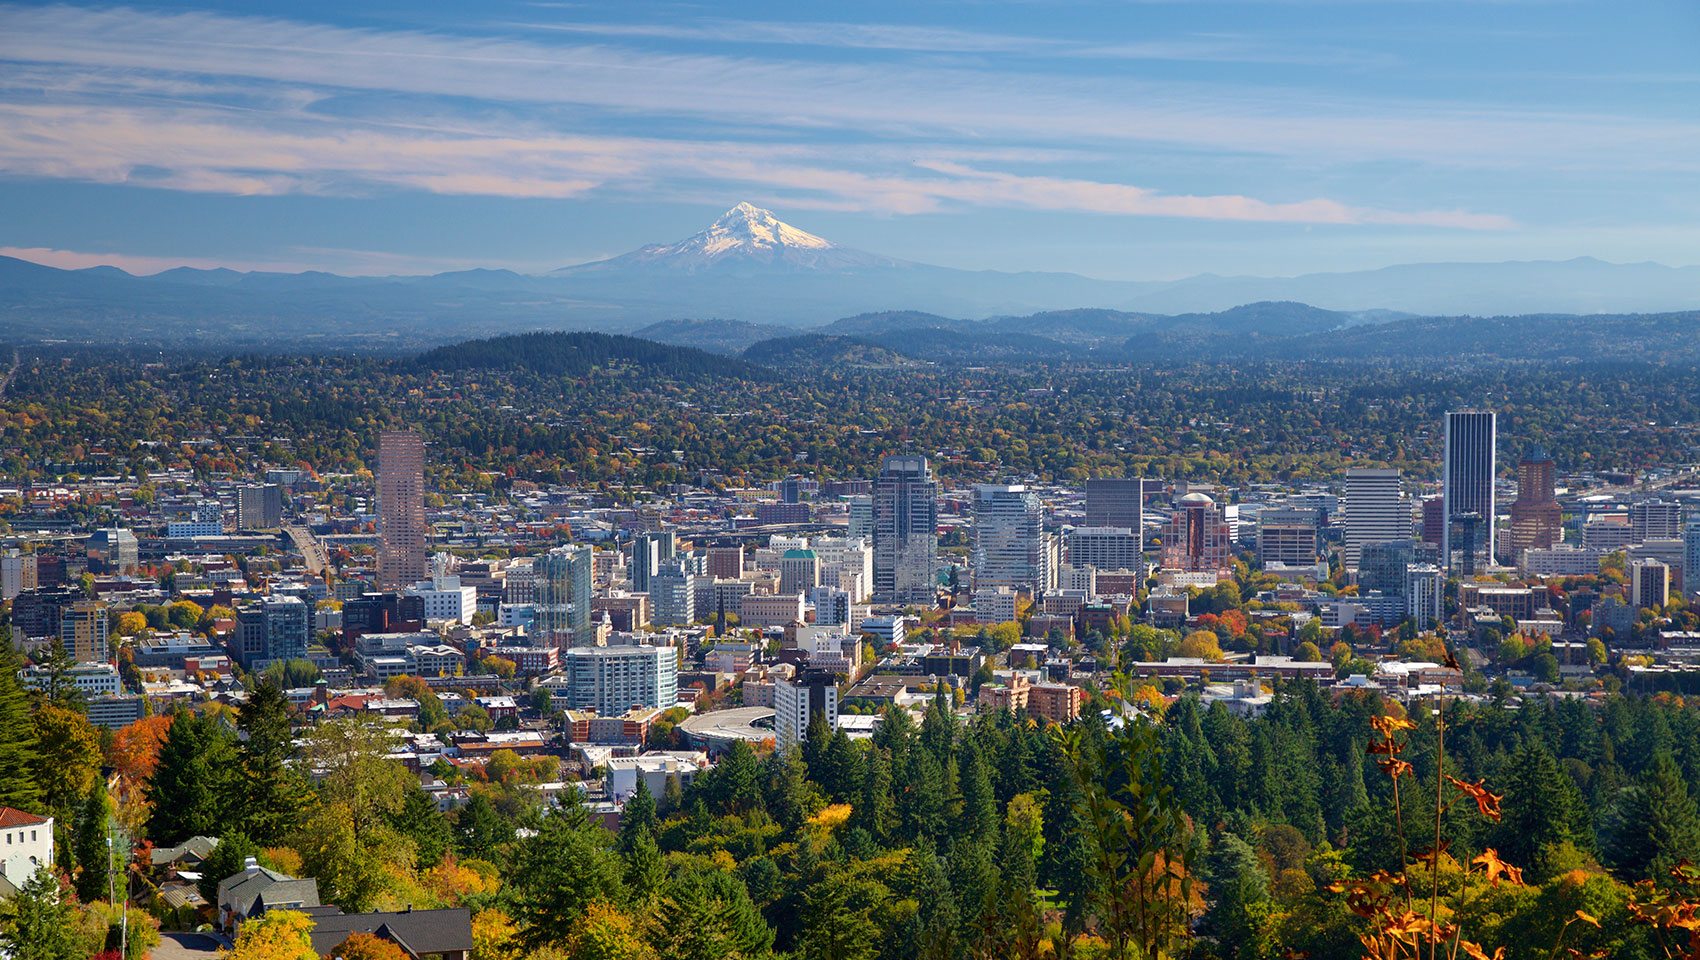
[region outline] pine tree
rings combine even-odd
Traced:
[[[1662,878],[1667,870],[1681,860],[1700,858],[1700,816],[1674,762],[1668,753],[1659,753],[1633,786],[1621,791],[1608,832],[1606,860],[1625,883]]]
[[[1536,741],[1527,741],[1513,756],[1501,779],[1504,789],[1500,821],[1491,832],[1489,843],[1506,862],[1534,871],[1533,879],[1542,879],[1538,866],[1543,848],[1569,842],[1582,845],[1587,842],[1571,830],[1576,818],[1575,806],[1581,803],[1579,792],[1548,751]]]
[[[147,791],[151,809],[147,825],[148,838],[157,845],[174,845],[196,835],[216,835],[230,819],[227,815],[236,756],[227,734],[212,721],[182,710],[175,716],[162,745],[156,767]]]
[[[685,872],[667,887],[659,913],[667,918],[660,953],[671,960],[722,960],[726,958],[767,956],[776,936],[753,903],[744,882],[734,875],[720,870]]]
[[[439,863],[453,840],[448,820],[438,808],[435,799],[421,787],[413,786],[408,792],[401,807],[390,819],[390,825],[399,835],[413,841],[416,865],[422,869],[432,867]]]
[[[230,779],[232,817],[259,843],[279,843],[298,822],[310,792],[298,773],[288,765],[295,753],[286,700],[277,682],[267,679],[260,684],[238,711],[238,727],[244,737],[237,750],[241,763]]]
[[[861,794],[854,806],[852,824],[866,831],[878,843],[884,843],[889,837],[890,825],[895,815],[892,793],[891,769],[884,752],[875,746],[864,751],[860,782]]]
[[[1219,952],[1225,960],[1254,956],[1255,906],[1268,899],[1268,878],[1258,854],[1242,839],[1233,833],[1223,833],[1205,863],[1205,875],[1211,902],[1202,919],[1202,930],[1215,938]]]
[[[122,869],[122,863],[115,864],[109,840],[113,807],[104,781],[97,777],[91,784],[77,818],[72,846],[78,869],[76,884],[77,896],[84,902],[109,899],[111,869]]]
[[[224,835],[201,865],[201,878],[198,883],[198,891],[207,904],[216,904],[218,886],[224,880],[244,870],[247,858],[258,856],[259,849],[246,834],[237,829]]]
[[[533,949],[550,943],[564,944],[594,901],[618,902],[624,897],[623,864],[609,848],[607,832],[591,821],[576,794],[568,794],[560,807],[542,820],[535,835],[520,843],[509,882],[515,918],[520,923],[522,944]]]
[[[26,696],[18,684],[19,659],[9,641],[0,644],[0,805],[35,813],[45,812],[42,795],[34,773],[38,747],[35,730]]]
[[[987,769],[978,744],[973,735],[964,738],[960,753],[959,765],[962,795],[962,809],[957,826],[957,835],[977,842],[995,843],[999,816]]]
[[[638,837],[643,834],[653,838],[659,833],[659,822],[654,801],[644,780],[640,775],[636,789],[621,811],[617,848],[623,854],[629,855]]]

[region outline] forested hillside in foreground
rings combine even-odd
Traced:
[[[1151,686],[1129,691],[1126,699],[1153,719],[1106,723],[1102,697],[1066,730],[1005,711],[957,722],[949,693],[940,693],[918,725],[892,710],[871,741],[854,741],[817,723],[800,749],[759,753],[741,744],[694,783],[632,798],[612,834],[568,792],[552,810],[537,789],[560,775],[552,764],[496,753],[480,771],[439,763],[431,772],[470,789],[471,803],[444,815],[387,752],[382,719],[327,719],[296,744],[282,691],[267,683],[228,721],[181,711],[103,736],[88,725],[68,688],[24,697],[8,670],[0,678],[0,803],[56,816],[68,897],[58,905],[20,900],[71,920],[104,894],[105,765],[120,777],[118,818],[159,849],[202,833],[223,838],[204,875],[234,872],[247,854],[290,874],[318,878],[322,898],[348,910],[463,905],[474,911],[479,957],[794,958],[1166,957],[1243,958],[1414,956],[1434,900],[1444,932],[1497,957],[1664,957],[1700,891],[1681,863],[1700,854],[1700,711],[1676,697],[1446,704],[1443,754],[1435,715],[1353,692],[1334,700],[1309,683],[1279,684],[1266,715],[1249,720],[1186,695],[1167,704]],[[395,693],[421,699],[421,728],[446,722],[432,692],[404,677]]]

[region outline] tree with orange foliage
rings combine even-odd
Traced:
[[[407,960],[407,955],[392,941],[378,937],[369,933],[358,932],[349,935],[341,944],[333,948],[331,955],[342,960]]]
[[[142,785],[151,778],[158,761],[159,753],[172,721],[170,715],[157,715],[133,722],[117,731],[108,753],[108,761],[128,785]]]

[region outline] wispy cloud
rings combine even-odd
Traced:
[[[673,25],[559,24],[554,38],[369,29],[222,13],[0,6],[0,59],[12,64],[0,77],[0,172],[215,193],[348,195],[393,190],[538,199],[686,191],[771,197],[797,206],[907,214],[983,207],[1214,220],[1501,230],[1513,224],[1504,214],[1221,183],[1215,191],[1166,189],[1143,172],[1142,156],[1230,157],[1235,171],[1390,164],[1511,171],[1566,165],[1614,170],[1700,168],[1700,123],[1356,98],[1315,92],[1129,79],[1105,63],[1099,76],[1024,69],[1024,60],[924,57],[900,70],[890,64],[703,52],[697,42],[1059,57],[1222,59],[1291,56],[1230,33],[1128,43],[1082,43],[933,27],[705,20]],[[693,41],[686,53],[618,42],[650,39]],[[628,135],[638,127],[678,131],[673,138]],[[1089,177],[1070,161],[1096,157]]]

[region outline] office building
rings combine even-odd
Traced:
[[[1085,483],[1085,527],[1115,527],[1141,534],[1143,519],[1143,480],[1139,478],[1088,479]]]
[[[612,646],[608,647],[573,647],[565,651],[564,665],[570,709],[593,710],[604,716],[618,716],[636,708],[669,708],[677,701],[677,651],[671,647],[645,646]]]
[[[1685,579],[1685,593],[1690,596],[1700,595],[1700,522],[1690,524],[1684,534],[1685,571],[1688,575]]]
[[[629,553],[628,574],[634,592],[646,593],[650,592],[650,580],[664,563],[674,559],[677,548],[676,532],[671,531],[640,534],[632,542]]]
[[[1444,609],[1443,603],[1445,582],[1444,574],[1438,566],[1432,563],[1412,563],[1404,567],[1404,614],[1418,625],[1419,629],[1427,629],[1432,623],[1442,620]]]
[[[1634,561],[1629,564],[1631,605],[1637,610],[1646,609],[1660,610],[1668,603],[1669,568],[1660,561],[1648,559]]]
[[[663,564],[650,579],[649,601],[651,622],[656,627],[689,626],[696,622],[695,594],[698,578],[688,570],[687,566],[676,558]]]
[[[1411,539],[1412,523],[1409,509],[1401,493],[1401,472],[1397,469],[1351,469],[1346,473],[1343,531],[1343,563],[1354,569],[1359,563],[1362,547],[1371,543]]]
[[[800,592],[811,592],[821,584],[821,561],[813,549],[795,548],[784,551],[778,562],[780,576],[779,593],[790,594]]]
[[[809,726],[815,716],[821,716],[828,730],[836,730],[838,713],[838,691],[835,674],[826,671],[804,670],[794,680],[776,679],[773,692],[775,712],[774,725],[776,743],[782,750],[806,741]]]
[[[139,565],[139,546],[135,535],[129,529],[113,528],[97,529],[90,537],[87,543],[88,566],[91,573],[126,575],[135,574]]]
[[[90,663],[110,660],[108,637],[109,620],[107,603],[100,601],[82,600],[61,608],[59,634],[65,648],[80,663]]]
[[[1360,596],[1375,591],[1391,595],[1403,595],[1406,586],[1408,568],[1415,564],[1428,564],[1438,566],[1440,561],[1440,549],[1438,545],[1408,538],[1363,545],[1357,568],[1357,580]]]
[[[814,540],[811,547],[821,562],[821,582],[852,592],[853,602],[864,602],[872,596],[874,580],[873,549],[866,540],[859,538],[842,538],[822,537]]]
[[[1630,546],[1627,551],[1627,560],[1631,562],[1648,559],[1660,561],[1666,566],[1670,591],[1681,597],[1687,588],[1686,543],[1683,538],[1670,539],[1652,539]]]
[[[1214,574],[1218,581],[1232,575],[1232,536],[1224,511],[1211,497],[1202,493],[1188,493],[1176,502],[1173,514],[1163,527],[1162,540],[1162,565],[1165,570]]]
[[[424,504],[424,439],[419,433],[410,431],[389,431],[380,435],[378,484],[379,534],[378,558],[380,586],[385,590],[398,591],[427,577],[427,522]]]
[[[1046,580],[1050,579],[1042,527],[1042,506],[1038,497],[1023,485],[979,484],[973,490],[973,534],[971,560],[972,580],[975,588],[1005,586],[1014,589],[1042,590]]]
[[[1650,540],[1661,540],[1678,539],[1682,537],[1683,521],[1682,511],[1680,503],[1655,499],[1632,504],[1629,509],[1630,543],[1643,543]]]
[[[1450,411],[1445,414],[1444,431],[1443,495],[1446,524],[1443,532],[1442,555],[1444,564],[1456,572],[1471,572],[1490,563],[1495,554],[1495,517],[1496,413],[1489,411]]]
[[[1632,529],[1625,514],[1596,516],[1584,522],[1582,529],[1582,544],[1584,548],[1605,553],[1609,553],[1625,549],[1635,541],[1632,535]]]
[[[561,546],[553,549],[533,562],[534,621],[532,634],[541,642],[561,648],[591,644],[591,614],[593,552],[590,546]]]
[[[875,598],[884,602],[932,605],[937,591],[937,485],[926,457],[917,455],[891,455],[883,459],[873,498]]]
[[[20,554],[18,550],[13,549],[0,556],[0,597],[7,601],[11,601],[24,591],[38,589],[37,560],[35,554]]]
[[[450,621],[470,625],[477,610],[477,591],[475,587],[461,584],[461,577],[449,572],[451,558],[445,553],[437,553],[433,559],[432,578],[411,585],[406,592],[423,600],[425,619]]]
[[[745,558],[744,549],[742,545],[711,547],[706,550],[707,576],[717,579],[737,580],[742,576]]]
[[[232,638],[232,654],[247,670],[260,671],[272,662],[307,658],[312,626],[312,608],[299,597],[272,595],[251,606],[238,610],[236,628]]]
[[[239,530],[272,530],[281,527],[283,500],[283,487],[278,484],[246,485],[237,488],[237,517]]]
[[[1076,568],[1087,567],[1105,571],[1127,570],[1142,571],[1144,558],[1142,540],[1137,532],[1118,527],[1087,527],[1075,528],[1066,537],[1067,558],[1070,565]]]
[[[849,498],[847,537],[872,540],[874,528],[873,517],[873,497],[869,495],[856,495]]]
[[[1319,544],[1320,515],[1317,509],[1270,506],[1259,512],[1257,520],[1257,553],[1259,564],[1266,567],[1276,563],[1292,566],[1307,566],[1316,564]]]
[[[1543,448],[1535,447],[1518,462],[1518,496],[1510,508],[1510,524],[1504,549],[1507,560],[1514,565],[1519,563],[1528,549],[1550,547],[1562,541],[1562,510],[1555,498],[1555,463]]]

